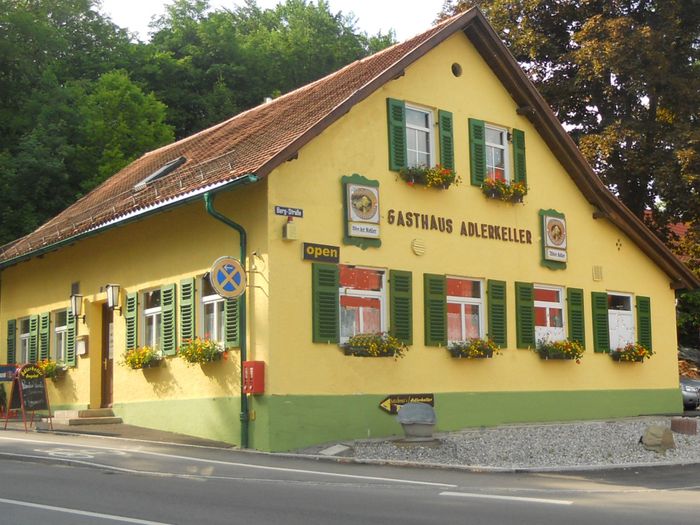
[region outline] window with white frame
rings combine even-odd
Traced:
[[[509,167],[508,146],[508,130],[501,128],[486,124],[485,127],[485,146],[486,156],[487,178],[509,182],[511,179]]]
[[[29,318],[24,318],[19,320],[19,341],[18,363],[29,363],[30,332],[30,322]]]
[[[341,325],[340,330],[340,343],[346,343],[350,337],[357,334],[386,332],[386,272],[383,270],[344,265],[339,265],[339,296]]]
[[[143,292],[142,296],[143,312],[142,316],[143,336],[143,342],[144,346],[149,346],[156,349],[159,348],[162,318],[161,297],[160,289],[148,291]]]
[[[201,324],[203,333],[201,335],[206,338],[224,344],[225,340],[225,304],[224,299],[215,292],[209,280],[209,274],[202,276],[201,284],[202,322]]]
[[[61,310],[54,313],[54,342],[53,346],[54,350],[54,360],[58,362],[65,362],[66,358],[66,347],[67,325],[67,320],[68,310]]]
[[[621,293],[608,293],[608,316],[609,328],[610,348],[613,349],[621,348],[628,344],[635,342],[635,323],[632,305],[632,295]]]
[[[535,341],[546,341],[551,342],[558,341],[562,341],[566,339],[566,335],[564,323],[564,288],[548,286],[534,285]]]
[[[433,115],[431,111],[407,105],[405,110],[406,126],[407,162],[408,167],[428,166],[429,167],[434,164],[433,160],[434,156],[433,151]]]
[[[447,334],[448,342],[464,341],[473,338],[484,338],[484,305],[482,281],[472,279],[452,277],[447,277],[446,282],[447,292],[446,296],[447,310]]]

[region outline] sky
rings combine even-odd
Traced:
[[[403,41],[430,28],[443,4],[443,0],[328,0],[332,14],[341,11],[345,14],[354,13],[357,19],[356,27],[369,34],[386,33],[391,29],[395,29],[397,41]],[[110,16],[114,23],[137,34],[141,40],[148,40],[148,25],[153,15],[161,15],[164,11],[163,7],[170,0],[102,0],[102,12]],[[215,8],[222,7],[230,7],[243,4],[243,0],[210,0],[210,5]],[[263,8],[270,8],[278,4],[280,0],[257,0],[257,5]]]

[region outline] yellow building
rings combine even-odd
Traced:
[[[34,232],[4,248],[1,257],[0,325],[7,343],[0,360],[19,363],[51,358],[68,364],[65,376],[48,384],[52,408],[111,407],[127,423],[206,437],[266,450],[283,450],[329,440],[395,434],[400,427],[385,409],[410,398],[434,402],[439,430],[507,422],[597,418],[680,411],[677,371],[674,290],[700,287],[699,281],[599,181],[545,103],[480,13],[472,9],[404,42],[188,138],[145,155]],[[195,335],[228,349],[212,363],[189,365],[177,350]],[[356,334],[389,333],[409,349],[401,359],[373,357]],[[121,364],[125,350],[153,346],[164,356],[156,368],[132,369]],[[244,361],[264,362],[263,392],[243,393]],[[211,267],[223,255],[239,259],[247,274],[247,288],[229,265]],[[650,360],[625,361],[616,350],[653,350]],[[489,340],[500,348],[490,359],[474,357]],[[224,299],[215,291],[227,288],[246,292],[238,299]],[[119,284],[117,304],[108,305],[107,284]],[[586,350],[578,360],[561,358],[581,347]]]

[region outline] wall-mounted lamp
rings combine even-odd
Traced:
[[[107,302],[109,308],[113,311],[118,310],[121,316],[122,312],[122,309],[120,305],[120,284],[106,284]]]
[[[83,323],[85,323],[85,316],[83,313],[83,296],[80,294],[72,294],[70,297],[70,305],[72,314],[75,319],[82,319]]]

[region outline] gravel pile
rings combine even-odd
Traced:
[[[598,421],[529,425],[512,425],[490,428],[471,429],[451,433],[437,434],[432,442],[420,443],[407,443],[404,439],[386,440],[359,440],[352,444],[354,457],[358,460],[369,460],[416,463],[449,466],[463,466],[505,469],[558,469],[569,467],[618,466],[638,464],[667,464],[700,463],[700,436],[673,433],[676,448],[668,451],[664,454],[646,450],[638,441],[649,425],[660,425],[670,429],[671,417],[644,417],[608,421]]]

